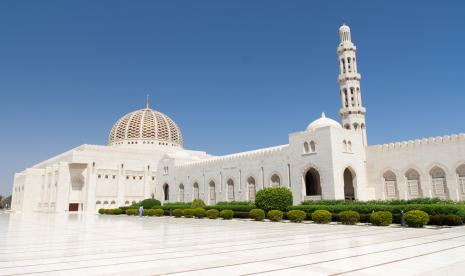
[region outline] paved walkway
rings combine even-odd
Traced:
[[[465,227],[438,229],[418,229],[360,226],[326,225],[240,221],[209,220],[144,217],[81,215],[57,215],[35,214],[31,216],[7,214],[0,214],[0,275],[48,274],[53,275],[92,275],[96,274],[147,275],[183,274],[190,275],[246,275],[251,274],[292,275],[463,275],[465,268]]]

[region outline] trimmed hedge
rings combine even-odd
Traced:
[[[233,218],[234,214],[235,213],[231,210],[222,210],[220,213],[220,217],[224,219],[225,220],[231,220]]]
[[[183,216],[186,218],[192,218],[194,215],[194,209],[190,208],[186,209],[184,209],[183,212]]]
[[[429,220],[429,217],[427,213],[423,211],[419,210],[413,210],[404,214],[405,223],[410,227],[415,227],[420,228],[427,224]]]
[[[192,200],[194,201],[192,202],[190,207],[194,209],[199,208],[205,208],[206,206],[206,205],[203,200],[199,199],[194,199],[196,200]]]
[[[272,220],[270,221],[278,222],[282,220],[283,218],[283,212],[279,210],[270,210],[267,214],[268,219]]]
[[[194,215],[195,217],[201,219],[199,218],[204,218],[206,214],[206,213],[205,209],[201,208],[195,208],[194,211]]]
[[[125,213],[128,215],[134,215],[132,216],[138,215],[138,209],[126,209]]]
[[[211,209],[206,211],[206,216],[210,219],[217,219],[219,216],[219,211],[215,209]]]
[[[393,216],[390,212],[386,211],[379,211],[371,214],[370,219],[370,221],[373,225],[378,226],[387,226],[393,223]]]
[[[326,210],[316,210],[316,211],[312,213],[312,220],[317,223],[329,223],[331,220],[332,216],[330,212]]]
[[[155,210],[153,209],[147,209],[146,211],[145,209],[143,215],[148,216],[154,216],[155,214]]]
[[[160,217],[164,215],[164,210],[160,208],[156,209],[154,209],[153,212],[155,216]]]
[[[146,199],[142,200],[139,204],[143,206],[145,208],[143,209],[148,209],[153,208],[159,206],[161,206],[161,202],[158,200],[150,198],[151,199]]]
[[[284,187],[270,187],[259,190],[256,194],[255,204],[258,208],[262,209],[266,212],[272,210],[276,210],[285,211],[292,205],[293,201],[292,192],[288,188]]]
[[[458,226],[463,225],[463,221],[462,220],[459,216],[455,215],[433,215],[435,216],[430,216],[430,219],[428,223],[430,225],[445,226],[443,225],[450,226]]]
[[[288,212],[287,212],[286,216],[290,221],[299,223],[303,221],[306,217],[307,215],[304,211],[298,210],[292,210]]]
[[[229,204],[216,204],[218,205],[209,206],[205,207],[206,210],[211,209],[216,209],[220,211],[225,210],[231,210],[237,212],[248,212],[251,210],[256,208],[255,205],[251,205]]]
[[[350,225],[354,225],[359,222],[360,218],[360,216],[358,212],[352,211],[344,211],[340,213],[339,214],[339,221],[343,224]]]
[[[255,220],[256,221],[262,221],[265,217],[265,212],[261,209],[252,209],[249,213],[249,217]]]
[[[250,218],[249,213],[249,212],[236,211],[232,211],[234,212],[233,218],[245,219]]]
[[[177,218],[179,218],[183,216],[184,214],[184,210],[182,209],[175,209],[172,211],[172,215]]]

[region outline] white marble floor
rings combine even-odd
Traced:
[[[465,271],[465,227],[441,229],[417,229],[363,226],[324,225],[239,221],[230,221],[144,217],[81,215],[58,215],[36,214],[32,215],[0,214],[0,275],[50,274],[55,275],[107,275],[111,274],[128,275],[161,275],[174,274],[197,275],[242,275],[259,274],[282,275],[396,275],[463,275]]]

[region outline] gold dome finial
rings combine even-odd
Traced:
[[[150,109],[149,98],[149,94],[147,94],[146,97],[146,109]]]

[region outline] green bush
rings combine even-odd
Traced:
[[[205,207],[206,210],[211,209],[216,209],[220,211],[223,210],[231,210],[237,212],[248,212],[251,210],[256,208],[255,205],[249,205],[251,204],[246,205],[236,204],[226,204],[222,205],[216,204],[218,205],[209,206]]]
[[[249,217],[255,220],[256,221],[262,221],[265,217],[265,212],[261,209],[252,209],[249,213]]]
[[[121,206],[117,208],[120,209],[123,211],[124,214],[126,210],[130,208],[129,206]]]
[[[288,188],[284,187],[269,187],[258,191],[256,194],[255,205],[256,203],[257,208],[261,209],[267,212],[271,210],[275,210],[286,211],[289,206],[292,206],[293,202],[292,192]]]
[[[370,218],[371,214],[360,214],[360,222],[363,223],[370,223]]]
[[[220,213],[220,217],[224,219],[225,220],[229,220],[233,218],[234,214],[235,213],[231,210],[222,210]]]
[[[316,210],[316,211],[312,213],[312,220],[317,223],[329,223],[331,220],[332,216],[330,212],[326,210]]]
[[[270,221],[278,222],[282,220],[283,218],[283,212],[279,210],[270,210],[267,214],[268,219],[272,220]]]
[[[105,214],[105,209],[102,208],[98,210],[98,213],[101,214]]]
[[[206,216],[210,219],[217,219],[219,216],[219,211],[215,209],[211,209],[206,211]]]
[[[149,216],[154,216],[155,214],[154,209],[146,209],[148,210],[144,210],[144,215]]]
[[[196,208],[205,208],[206,206],[206,205],[203,200],[199,199],[195,199],[191,204],[191,208],[195,209]]]
[[[422,227],[429,222],[429,217],[427,213],[423,211],[419,210],[411,210],[413,211],[409,211],[404,214],[405,223],[410,227]]]
[[[217,202],[216,205],[246,205],[253,206],[255,205],[254,202],[250,201],[219,201],[221,202]]]
[[[344,211],[340,213],[339,214],[339,221],[344,224],[349,225],[354,225],[359,222],[360,218],[360,216],[358,212],[352,211]]]
[[[186,209],[184,209],[183,212],[183,216],[186,218],[192,218],[194,215],[194,209],[190,208]]]
[[[124,212],[128,215],[132,215],[133,216],[138,215],[138,209],[126,209],[126,212]]]
[[[179,218],[183,216],[184,214],[184,210],[182,209],[175,209],[172,211],[172,215],[177,218]]]
[[[300,223],[298,222],[302,222],[305,219],[307,215],[304,211],[298,210],[292,210],[288,212],[287,213],[287,217],[290,221]]]
[[[138,203],[144,207],[144,209],[149,209],[154,207],[161,206],[161,202],[159,200],[148,198],[150,199],[145,199]]]
[[[250,218],[249,213],[249,212],[236,211],[232,211],[234,212],[234,216],[233,216],[234,218],[245,219]]]
[[[204,218],[206,214],[206,213],[205,209],[201,208],[195,208],[194,211],[194,216],[197,218]]]
[[[113,208],[112,214],[115,215],[120,215],[124,212],[120,209],[118,208],[114,209]]]
[[[432,215],[434,216],[430,216],[430,219],[428,223],[430,225],[434,225],[441,226],[445,225],[450,226],[456,226],[463,225],[463,222],[460,216],[454,215]]]
[[[160,208],[156,208],[158,209],[153,209],[153,212],[155,216],[160,217],[164,215],[164,210]]]
[[[370,217],[370,221],[373,225],[380,226],[387,226],[393,223],[393,216],[390,212],[386,211],[376,211],[378,212],[373,212]]]

